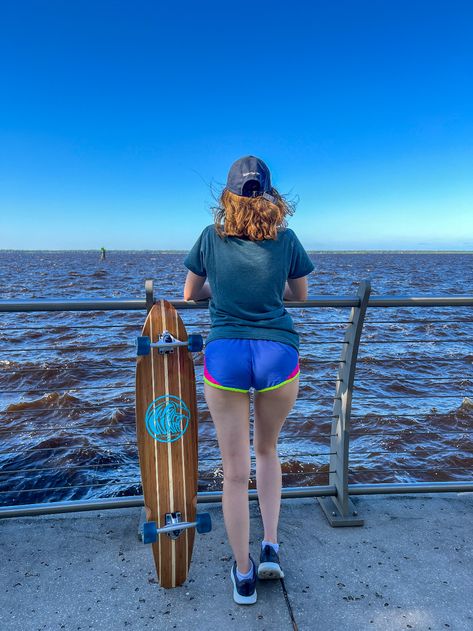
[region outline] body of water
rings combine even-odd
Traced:
[[[135,433],[134,402],[135,337],[140,334],[145,312],[0,313],[0,505],[132,495],[141,493]],[[473,308],[428,308],[369,308],[360,347],[353,401],[350,482],[443,481],[470,480],[473,458]],[[153,278],[156,298],[181,299],[185,277],[184,252],[110,252],[102,262],[97,252],[4,252],[0,252],[1,299],[144,298],[144,279]],[[289,309],[301,338],[301,372],[299,397],[283,428],[279,445],[285,486],[328,483],[331,419],[337,364],[350,309]],[[309,295],[355,295],[359,281],[370,278],[374,295],[470,295],[473,284],[473,254],[451,253],[311,253],[316,268],[309,278]],[[200,430],[199,490],[221,489],[222,470],[213,427],[203,396],[203,353],[195,356]],[[206,337],[210,323],[207,309],[180,311],[189,332],[200,332]]]

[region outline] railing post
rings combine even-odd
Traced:
[[[147,313],[149,313],[154,303],[154,293],[153,280],[148,278],[145,282],[146,303],[146,307]]]
[[[348,478],[350,423],[353,387],[355,371],[360,339],[371,289],[370,281],[366,280],[361,282],[357,294],[360,300],[359,306],[352,308],[349,323],[345,333],[338,371],[338,378],[334,400],[331,439],[329,484],[336,487],[336,495],[332,497],[320,497],[318,500],[331,526],[360,526],[364,523],[358,514],[348,495]]]

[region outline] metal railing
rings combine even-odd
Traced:
[[[473,480],[449,482],[429,482],[349,484],[350,446],[353,394],[358,353],[367,311],[373,308],[421,307],[430,308],[445,307],[452,308],[473,306],[473,296],[440,296],[435,297],[415,296],[372,296],[369,281],[362,281],[356,296],[313,296],[305,301],[284,302],[287,308],[317,309],[328,308],[351,308],[348,321],[337,323],[346,325],[339,360],[328,362],[338,366],[335,383],[332,414],[322,418],[330,420],[330,449],[324,455],[329,456],[328,469],[328,485],[302,486],[290,486],[282,489],[283,498],[296,497],[317,497],[330,523],[334,526],[359,525],[363,523],[350,499],[350,495],[397,493],[456,492],[473,491]],[[83,300],[0,300],[0,313],[120,311],[149,311],[154,301],[152,281],[146,281],[145,299]],[[138,495],[118,498],[86,499],[7,506],[0,506],[0,517],[125,507],[143,505],[143,496]],[[199,301],[168,300],[178,309],[208,309],[208,300]],[[221,501],[221,491],[198,492],[198,502]],[[106,369],[133,369],[134,363],[131,353],[123,365],[112,362]],[[28,472],[28,468],[22,470],[2,469],[0,459],[0,474]],[[134,396],[131,384],[128,408],[132,413]],[[257,499],[257,490],[250,489],[249,499]],[[414,343],[420,340],[403,339],[397,342]],[[39,351],[58,350],[50,347],[38,347]],[[63,406],[58,409],[62,414],[69,409]],[[108,324],[103,326],[108,329],[113,326],[125,326]],[[87,364],[82,361],[81,365],[87,372]],[[32,470],[38,471],[47,469],[43,466]],[[76,347],[72,346],[64,348],[74,351]],[[94,484],[86,484],[86,488],[93,488]],[[84,469],[95,465],[83,464]],[[78,324],[75,329],[87,328]],[[61,447],[55,446],[50,448],[57,451]],[[9,393],[22,393],[21,389]],[[51,491],[63,487],[50,487]],[[94,364],[89,370],[98,369]]]

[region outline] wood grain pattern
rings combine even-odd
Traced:
[[[136,373],[136,421],[138,448],[144,499],[148,521],[155,521],[159,527],[163,526],[166,513],[180,511],[184,521],[195,521],[197,490],[198,442],[198,424],[193,356],[185,347],[177,347],[173,353],[161,354],[154,347],[149,355],[138,357]],[[180,585],[186,580],[191,560],[195,531],[193,528],[182,531],[178,539],[172,540],[167,534],[159,535],[157,542],[152,545],[157,574],[161,586],[167,588]],[[162,440],[154,438],[146,426],[146,414],[151,403],[162,397],[156,405],[172,405],[172,401],[182,400],[190,412],[188,426],[182,436],[174,440],[174,434],[159,435],[159,429],[155,432]],[[165,329],[180,341],[186,341],[188,337],[184,324],[174,307],[166,300],[159,300],[152,308],[148,315],[142,331],[142,336],[149,336],[152,342],[156,342]],[[180,426],[186,421],[181,419]]]

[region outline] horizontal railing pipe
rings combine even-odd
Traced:
[[[37,516],[51,514],[98,510],[142,507],[144,503],[143,496],[68,501],[0,507],[0,518]],[[425,494],[445,492],[473,492],[473,481],[467,482],[396,483],[354,484],[348,485],[349,495],[412,494],[421,493]],[[282,499],[288,499],[336,496],[336,486],[326,485],[319,486],[287,487],[282,489]],[[222,491],[198,492],[197,497],[197,503],[219,503],[222,499]],[[248,500],[257,500],[257,491],[253,489],[248,492]]]
[[[146,310],[146,300],[142,299],[109,299],[105,300],[83,299],[55,300],[0,300],[0,312],[13,312],[17,313],[26,312],[43,312],[66,311],[105,311],[128,310]]]
[[[96,300],[92,299],[44,300],[0,300],[0,312],[81,311],[140,310],[144,310],[148,307],[145,299],[124,298],[120,299]],[[369,298],[368,307],[448,307],[473,306],[473,296],[378,296],[374,295]],[[306,301],[284,301],[284,306],[294,308],[315,307],[319,308],[328,307],[342,308],[349,307],[360,307],[360,299],[356,296],[326,296],[321,295],[309,297]],[[209,300],[193,301],[188,301],[176,299],[167,300],[177,309],[203,309],[208,308]]]

